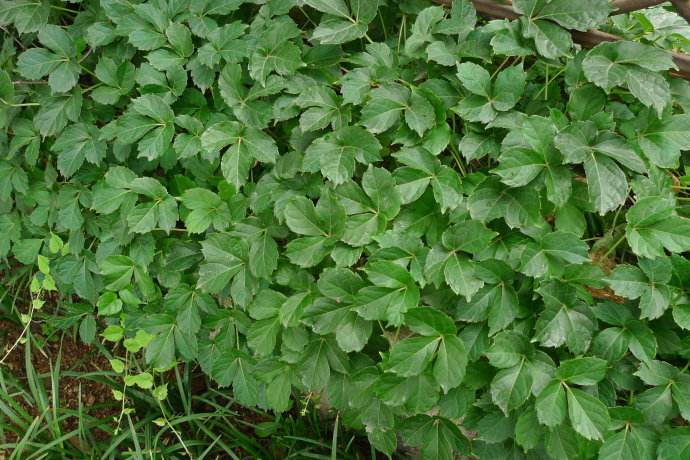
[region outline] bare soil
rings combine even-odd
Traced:
[[[75,415],[64,420],[60,428],[66,433],[76,429],[79,423],[76,414],[80,407],[84,415],[100,420],[103,426],[113,425],[113,420],[119,413],[119,409],[114,402],[109,386],[83,374],[93,373],[97,376],[110,368],[108,360],[94,348],[66,336],[44,341],[39,326],[32,328],[33,341],[31,348],[31,361],[36,373],[41,379],[51,402],[53,397],[50,376],[51,370],[55,368],[59,359],[60,373],[58,392],[58,407],[74,411]],[[29,392],[25,362],[25,345],[19,344],[8,356],[0,369],[0,372],[9,373],[27,386],[23,387]],[[0,320],[0,356],[4,356],[20,335],[22,330],[20,326],[12,322]],[[17,402],[33,417],[39,416],[38,408],[21,398],[17,398]],[[92,435],[98,440],[106,439],[109,434],[101,430],[93,430]]]

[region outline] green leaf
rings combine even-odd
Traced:
[[[554,458],[567,458],[577,456],[580,449],[580,441],[573,429],[566,425],[562,425],[558,427],[550,430],[546,433],[545,446],[549,455]]]
[[[522,262],[521,271],[530,276],[542,276],[547,273],[553,271],[558,266],[564,262],[572,264],[582,264],[588,260],[587,251],[587,245],[572,234],[565,232],[553,232],[545,235],[537,244],[527,246],[522,255]]]
[[[371,98],[367,105],[362,109],[362,123],[369,131],[375,134],[384,132],[390,128],[398,122],[403,112],[408,106],[409,90],[402,86],[393,84],[374,89],[371,93]]]
[[[690,116],[686,115],[674,115],[654,120],[639,134],[638,141],[642,150],[652,163],[662,168],[671,168],[677,165],[681,150],[685,150],[690,149]]]
[[[511,228],[535,225],[540,221],[539,204],[529,189],[515,189],[502,185],[496,177],[486,180],[472,191],[468,203],[468,207],[472,218],[481,222],[489,222],[502,217]]]
[[[347,127],[318,139],[313,142],[306,151],[305,164],[316,164],[323,174],[336,184],[341,184],[351,178],[354,172],[356,162],[367,163],[380,160],[379,153],[381,146],[377,139],[367,131],[359,127]]]
[[[438,348],[433,368],[433,374],[436,381],[440,386],[444,393],[448,393],[449,390],[456,387],[462,383],[464,377],[468,359],[466,350],[463,342],[453,334],[448,336],[443,336]]]
[[[247,343],[252,350],[259,356],[266,356],[272,353],[276,344],[278,333],[280,330],[280,324],[276,318],[270,318],[268,319],[258,320],[251,325],[247,332]]]
[[[67,32],[55,25],[49,24],[40,28],[37,39],[52,52],[42,48],[33,48],[21,54],[17,63],[20,73],[29,79],[39,79],[49,74],[48,84],[54,93],[66,92],[73,88],[77,82],[80,72],[80,66],[72,60],[76,54],[75,44]]]
[[[492,171],[501,177],[502,182],[511,187],[517,187],[526,185],[539,175],[544,168],[544,160],[542,156],[532,150],[517,148],[506,151],[501,155],[499,167]]]
[[[193,53],[194,49],[190,30],[184,24],[178,23],[171,23],[166,29],[165,34],[169,43],[178,54],[184,57],[188,57]]]
[[[143,372],[145,373],[132,374],[125,376],[125,384],[128,386],[136,386],[143,389],[149,389],[153,387],[153,376],[147,372]]]
[[[112,315],[119,313],[122,309],[122,301],[118,298],[116,294],[112,292],[107,292],[100,296],[97,304],[99,315],[107,316]]]
[[[262,232],[260,236],[251,244],[249,254],[249,268],[254,275],[260,278],[269,278],[278,266],[278,260],[279,256],[278,245],[267,230]]]
[[[344,0],[306,0],[305,3],[311,7],[321,12],[332,15],[341,17],[346,18],[350,17],[350,12],[348,7]]]
[[[3,307],[17,303],[22,322],[39,321],[46,334],[71,330],[87,343],[102,338],[126,351],[108,366],[144,408],[147,399],[182,407],[190,420],[199,414],[195,405],[179,405],[163,380],[173,368],[190,369],[228,391],[237,407],[295,413],[321,394],[338,416],[338,430],[366,436],[373,450],[395,457],[400,441],[421,458],[690,459],[690,437],[682,422],[690,420],[690,376],[683,367],[688,358],[690,259],[689,197],[690,91],[674,54],[688,49],[688,27],[670,4],[608,19],[616,7],[611,0],[512,0],[516,17],[477,21],[487,11],[480,1],[277,0],[103,1],[0,0],[0,135],[0,272]],[[214,458],[230,452],[198,429],[187,445]],[[574,44],[602,29],[625,37],[589,47]],[[335,437],[331,456],[360,456],[359,446]],[[265,416],[259,434],[285,439],[284,426]],[[142,418],[136,428],[150,429]],[[54,455],[50,442],[43,455]]]
[[[258,385],[251,373],[253,366],[251,359],[243,353],[229,349],[229,352],[221,354],[219,359],[213,364],[214,369],[213,372],[216,376],[217,383],[222,386],[228,386],[232,384],[233,392],[240,403],[247,405],[251,405],[256,403],[258,396]]]
[[[602,460],[628,458],[633,459],[644,458],[642,453],[644,449],[643,442],[636,434],[635,430],[626,426],[623,430],[616,433],[606,438],[599,452],[599,456]]]
[[[670,69],[674,67],[670,54],[666,51],[638,43],[625,41],[620,43],[602,43],[590,50],[582,63],[584,73],[589,81],[609,92],[611,88],[625,84],[631,92],[636,97],[646,106],[653,106],[660,116],[670,101],[670,87],[664,78],[654,72]]]
[[[584,358],[578,358],[562,361],[556,373],[556,377],[566,382],[581,385],[594,385],[603,379],[606,373],[608,365],[604,360],[592,357],[586,357]]]
[[[346,353],[361,351],[367,343],[371,335],[373,328],[372,322],[366,320],[357,315],[353,312],[349,313],[340,324],[336,334],[336,341],[339,347]]]
[[[518,102],[522,96],[524,91],[527,75],[523,70],[521,66],[511,66],[498,73],[497,77],[492,89],[493,99],[492,103],[495,109],[502,112],[512,109]]]
[[[479,222],[472,220],[468,220],[453,226],[444,232],[442,236],[442,241],[445,248],[454,251],[463,251],[474,254],[479,252],[490,244],[493,239],[497,236],[496,232],[489,230]]]
[[[32,48],[21,54],[18,60],[17,65],[20,73],[27,78],[39,79],[47,75],[55,69],[63,60],[61,57],[43,48]]]
[[[690,399],[689,395],[690,387],[690,377],[686,374],[681,374],[677,382],[673,385],[672,390],[673,399],[683,419],[688,420],[690,417]]]
[[[409,105],[405,111],[405,120],[408,126],[416,132],[420,137],[424,135],[424,133],[433,127],[435,120],[434,108],[424,95],[418,91],[412,91],[410,96]]]
[[[555,59],[569,54],[573,46],[573,42],[570,33],[557,25],[551,22],[543,20],[536,20],[532,21],[522,21],[525,36],[533,39],[538,53],[548,59]]]
[[[532,377],[523,359],[517,365],[507,369],[500,370],[494,377],[491,384],[491,395],[494,402],[506,415],[510,412],[522,406],[531,394],[532,382]]]
[[[553,21],[568,29],[573,29],[584,31],[595,28],[605,22],[612,9],[606,0],[587,0],[574,4],[566,0],[554,0],[544,5],[538,12],[536,16]],[[529,12],[522,10],[517,10],[526,14]],[[524,2],[516,2],[517,6]]]
[[[587,310],[566,296],[556,294],[549,292],[554,285],[547,288],[542,288],[542,295],[546,304],[545,310],[541,313],[537,322],[535,338],[545,347],[559,347],[565,344],[574,353],[582,353],[587,349],[591,340],[595,324],[591,314],[588,315]]]
[[[327,347],[326,342],[322,339],[317,339],[309,345],[304,354],[304,359],[300,364],[300,372],[302,383],[308,388],[315,390],[322,389],[327,385],[330,378],[330,368],[327,355]]]
[[[560,425],[565,418],[567,408],[566,397],[566,393],[560,382],[554,381],[544,388],[538,396],[535,403],[538,419],[540,423],[550,427],[554,427]]]
[[[506,331],[496,335],[494,342],[490,349],[485,353],[493,367],[504,369],[516,366],[521,362],[528,351],[528,345],[524,336],[513,331]]]
[[[556,137],[555,144],[563,154],[566,160],[571,163],[584,163],[585,172],[588,180],[588,186],[591,200],[602,215],[619,206],[625,201],[628,191],[627,180],[624,173],[614,160],[635,171],[642,172],[646,169],[637,154],[618,137],[607,135],[597,135],[596,128],[591,124],[586,122],[572,125]]]
[[[249,70],[250,75],[260,83],[265,86],[268,77],[272,72],[282,76],[290,75],[305,64],[302,61],[300,48],[290,40],[292,32],[287,30],[290,26],[283,22],[284,28],[278,22],[274,27],[270,34],[265,36],[264,39],[253,53],[250,59]]]
[[[317,214],[314,206],[312,202],[305,198],[300,197],[293,200],[285,207],[285,217],[288,227],[296,233],[309,236],[322,236],[325,232],[320,228],[324,225]]]
[[[602,439],[609,427],[610,419],[606,406],[597,398],[581,390],[570,387],[566,389],[568,404],[568,412],[571,423],[575,431],[587,439]]]
[[[99,165],[106,155],[106,143],[98,140],[98,131],[93,125],[75,124],[65,129],[52,145],[51,150],[58,153],[58,157],[57,166],[63,176],[68,177],[72,176],[82,165],[85,160],[95,165]]]
[[[470,449],[469,442],[454,423],[443,418],[424,415],[418,415],[405,421],[401,429],[403,438],[408,444],[421,447],[423,454],[426,458],[432,458],[442,460],[452,460],[456,452],[461,453],[468,453]]]
[[[309,0],[308,5],[334,17],[327,16],[319,22],[312,36],[312,40],[316,40],[322,44],[335,45],[346,43],[366,35],[370,21],[375,18],[378,7],[378,1],[351,0],[349,10],[343,0],[332,1],[328,0]]]
[[[79,336],[83,343],[88,344],[92,344],[95,338],[97,325],[96,326],[96,321],[93,315],[87,315],[81,322],[79,328]]]
[[[398,195],[395,191],[395,183],[393,177],[387,170],[370,166],[362,177],[362,187],[370,199],[373,206],[374,211],[387,219],[392,219],[399,213],[400,207],[400,200]]]
[[[542,436],[542,431],[539,425],[535,409],[530,409],[523,412],[518,417],[515,428],[515,439],[516,443],[525,449],[528,450],[535,448],[541,440]]]
[[[421,374],[430,363],[440,343],[440,339],[436,337],[417,337],[399,341],[391,350],[388,360],[388,369],[393,372],[403,377],[408,377]]]
[[[5,10],[0,17],[0,21],[4,24],[11,21],[20,34],[24,34],[32,32],[37,32],[47,24],[51,10],[49,3],[22,0],[20,1],[15,0],[13,1],[3,1],[2,3]]]
[[[312,39],[322,44],[334,45],[346,43],[364,36],[368,29],[368,24],[356,21],[350,19],[328,18],[321,21],[318,26],[313,32]]]
[[[322,236],[298,238],[287,244],[287,249],[286,254],[291,262],[301,267],[311,267],[319,264],[328,254],[331,244],[329,244],[327,239]]]
[[[43,240],[34,238],[30,239],[22,239],[14,243],[13,252],[16,259],[22,264],[31,265],[35,263],[39,252],[43,244]]]
[[[669,460],[678,458],[682,458],[690,453],[690,431],[686,428],[675,428],[664,434],[658,448],[657,455],[660,460]]]
[[[631,335],[629,347],[634,356],[643,362],[648,362],[654,359],[657,353],[658,346],[656,337],[654,333],[644,322],[632,321],[627,324],[627,328]]]
[[[186,227],[190,233],[202,233],[211,225],[220,230],[224,229],[231,218],[231,216],[226,203],[223,203],[220,197],[214,193],[206,189],[200,188],[193,188],[185,191],[181,198],[181,200],[185,207],[191,210],[185,220]]]
[[[670,304],[671,290],[665,285],[671,278],[671,267],[667,258],[659,258],[651,261],[644,260],[639,263],[649,275],[649,279],[641,270],[633,266],[621,265],[616,268],[609,279],[609,283],[617,295],[632,299],[640,298],[641,318],[655,319],[661,316]]]
[[[65,95],[60,95],[52,96],[43,100],[40,108],[33,120],[35,126],[43,136],[54,135],[61,131],[67,125],[68,121],[77,121],[81,112],[82,100],[81,92],[75,90]]]
[[[227,147],[222,157],[221,166],[224,177],[238,189],[245,183],[253,160],[270,163],[275,162],[278,156],[278,150],[273,139],[261,131],[249,127],[243,126],[236,122],[219,122],[206,129],[201,137],[202,147],[209,152],[216,153]]]
[[[472,297],[485,283],[476,276],[473,263],[468,258],[455,254],[451,254],[448,258],[443,271],[445,280],[455,293],[464,296],[468,302]]]
[[[114,291],[122,289],[130,285],[131,280],[135,270],[135,264],[132,259],[123,255],[108,256],[101,264],[101,273],[105,276],[106,288]]]
[[[205,263],[200,267],[197,287],[205,292],[213,293],[217,293],[226,287],[233,277],[241,271],[245,266],[245,260],[248,249],[245,241],[222,234],[214,234],[209,236],[207,240],[202,241],[202,252],[204,256]]]
[[[198,56],[201,63],[206,66],[212,67],[220,63],[221,59],[228,62],[237,62],[248,55],[248,48],[246,42],[242,40],[246,25],[237,20],[223,26],[217,28],[209,32],[207,36],[209,42],[199,47],[198,52]],[[219,84],[222,94],[222,90],[223,71],[219,80]]]
[[[412,309],[407,312],[405,316],[405,322],[411,330],[419,334],[427,336],[434,336],[455,335],[457,330],[452,319],[443,313],[433,308],[425,308],[421,307]]]
[[[488,99],[491,97],[491,77],[488,71],[475,63],[467,62],[457,65],[458,70],[457,75],[465,88],[472,93],[479,96],[482,96]]]
[[[690,222],[686,219],[675,215],[674,205],[670,200],[660,197],[643,197],[630,208],[626,216],[627,221],[626,232],[628,243],[635,254],[644,257],[653,258],[664,254],[664,248],[671,252],[683,252],[690,249]]]
[[[671,414],[673,409],[672,392],[671,387],[666,386],[662,387],[657,387],[646,390],[639,394],[635,405],[640,408],[644,414],[646,422],[653,424],[662,424]]]

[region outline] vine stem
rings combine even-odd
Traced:
[[[497,68],[493,73],[490,78],[493,80],[494,78],[497,74],[505,65],[511,58],[510,56],[509,56],[502,61]]]
[[[89,47],[89,48],[85,54],[80,58],[78,62],[80,63],[82,62],[92,53],[93,49],[94,48]]]
[[[50,8],[55,10],[57,11],[61,11],[73,14],[78,14],[81,12],[80,11],[72,9],[51,4],[50,7]]]
[[[100,82],[86,88],[82,91],[82,93],[86,93],[103,85],[103,84],[104,83]]]
[[[166,412],[161,402],[158,401],[159,408],[161,409],[161,413],[163,417],[164,422],[177,438],[182,446],[185,452],[190,459],[193,459],[194,457],[189,450],[185,443],[180,434],[174,427],[170,422],[166,414]]]
[[[387,41],[388,39],[386,28],[386,26],[382,15],[380,9],[378,12],[378,17],[379,17],[382,28],[382,30],[384,37],[384,41]]]
[[[604,259],[608,257],[615,249],[625,238],[625,234],[623,234],[606,252],[602,257],[602,259]]]
[[[2,98],[0,98],[0,103],[2,103],[8,106],[13,107],[23,107],[36,106],[40,106],[40,103],[35,102],[23,103],[13,103],[9,102]]]
[[[19,335],[12,345],[7,351],[0,361],[0,365],[2,365],[14,350],[19,345],[21,341],[26,335],[31,325],[33,320],[34,308],[33,296],[31,296],[31,301],[27,319],[24,327]]]
[[[44,85],[49,83],[47,81],[39,80],[35,81],[29,80],[16,80],[12,81],[13,85],[20,85],[24,84],[33,85],[35,84]]]
[[[5,361],[19,344],[26,334],[29,328],[32,323],[33,311],[33,305],[29,312],[29,317],[26,322],[25,326],[17,338],[12,345],[8,350],[0,361],[0,365],[5,363]]]
[[[126,401],[127,395],[126,397],[127,386],[124,382],[124,377],[123,378],[123,385],[121,395],[122,395],[120,411],[116,424],[115,431],[116,435],[119,432],[122,420],[124,416],[126,407]],[[129,374],[129,352],[125,349],[125,356],[124,361],[125,365],[124,376]]]
[[[80,65],[80,68],[86,73],[93,77],[98,78],[94,72],[93,72],[89,69],[84,66]]]

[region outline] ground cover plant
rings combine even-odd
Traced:
[[[5,345],[2,361],[34,339],[36,326],[48,336],[66,332],[102,350],[110,368],[94,373],[111,392],[117,415],[102,428],[120,443],[93,458],[109,458],[126,448],[132,457],[209,458],[214,447],[232,459],[239,441],[248,456],[282,455],[226,425],[227,415],[241,405],[286,421],[301,413],[332,413],[331,458],[343,458],[353,452],[338,439],[339,425],[358,431],[380,455],[398,456],[411,447],[423,458],[690,459],[690,335],[690,260],[690,177],[685,167],[690,147],[690,85],[682,51],[690,51],[690,32],[682,0],[618,16],[609,0],[514,0],[502,19],[486,20],[487,1],[365,0],[87,0],[80,2],[0,0],[0,276],[4,316],[18,319],[21,331]],[[35,433],[26,404],[44,409],[37,426],[64,458],[88,442],[82,425],[66,434],[35,378],[29,392],[0,373],[0,414],[19,413],[24,429],[2,421],[0,431]],[[20,444],[8,437],[1,441],[26,456],[45,454],[45,439],[28,437]],[[594,27],[624,39],[581,48]],[[303,439],[288,425],[273,429],[287,440]],[[142,401],[159,411],[133,420]],[[214,399],[230,392],[234,409]],[[203,431],[217,413],[219,431]],[[51,367],[45,374],[56,384],[61,373]],[[202,397],[193,391],[198,378],[204,381]]]

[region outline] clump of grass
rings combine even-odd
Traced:
[[[0,371],[0,457],[4,460],[61,459],[113,459],[128,458],[140,460],[168,459],[338,459],[353,460],[378,458],[362,434],[343,430],[338,414],[329,414],[310,402],[295,402],[294,410],[278,416],[262,410],[243,408],[237,404],[229,390],[214,388],[201,373],[188,364],[171,370],[170,393],[165,401],[158,401],[148,392],[133,388],[128,390],[127,406],[123,412],[120,403],[113,399],[104,404],[90,405],[94,381],[101,392],[121,389],[121,379],[114,372],[96,368],[92,362],[103,361],[111,354],[103,345],[97,344],[85,354],[80,366],[65,367],[65,349],[74,354],[74,343],[64,331],[52,335],[53,344],[29,328]],[[5,321],[5,338],[0,337],[0,345],[16,336],[22,328]],[[76,392],[76,404],[66,404],[62,396],[65,391]]]

